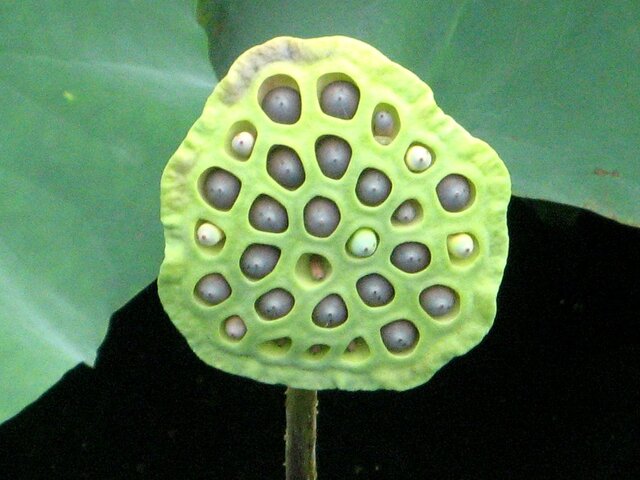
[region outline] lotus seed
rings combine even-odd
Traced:
[[[290,312],[294,304],[294,298],[289,292],[281,288],[276,288],[260,296],[256,302],[255,306],[258,312],[264,317],[271,320],[283,317]]]
[[[340,179],[346,171],[351,160],[352,152],[350,145],[344,140],[335,136],[324,136],[316,143],[316,157],[320,168],[323,174],[328,177],[334,179]]]
[[[288,87],[277,87],[267,93],[262,101],[262,108],[270,119],[275,122],[285,124],[293,124],[297,122],[301,114],[301,100],[299,92],[292,88]]]
[[[200,298],[206,303],[212,305],[218,304],[227,299],[231,293],[231,289],[224,277],[221,274],[215,273],[207,275],[200,280],[196,286],[196,290]]]
[[[374,273],[362,277],[357,281],[356,285],[358,293],[366,305],[373,307],[377,307],[385,305],[391,301],[395,294],[394,289],[390,282],[380,275]]]
[[[239,340],[243,338],[246,333],[247,328],[244,322],[241,317],[235,315],[228,318],[227,319],[224,324],[224,328],[226,335],[230,338],[234,340]]]
[[[272,198],[265,195],[262,195],[255,200],[252,205],[249,212],[249,219],[252,226],[257,229],[262,231],[278,233],[285,231],[288,227],[288,216],[284,207],[278,202]]]
[[[222,210],[227,210],[231,208],[235,202],[239,194],[240,188],[240,181],[232,174],[224,170],[216,169],[207,175],[204,187],[206,199],[215,207]]]
[[[231,143],[231,148],[240,158],[245,159],[249,157],[253,149],[255,141],[254,135],[247,131],[242,131],[234,136]]]
[[[419,336],[419,333],[415,326],[410,321],[404,320],[398,320],[385,325],[381,330],[381,334],[383,342],[388,350],[394,353],[400,353],[411,349],[416,343]]]
[[[418,217],[419,208],[416,202],[412,200],[407,200],[400,205],[394,212],[392,216],[393,220],[399,223],[403,224],[407,224],[412,222]]]
[[[270,176],[276,180],[282,186],[289,189],[296,189],[305,181],[305,172],[299,157],[295,151],[288,147],[283,146],[279,146],[272,149],[269,153],[267,159],[267,170]]]
[[[224,235],[222,231],[216,226],[210,223],[205,222],[198,227],[196,234],[197,239],[200,244],[204,246],[214,246],[219,243],[222,239]]]
[[[370,206],[376,206],[382,203],[388,196],[391,190],[391,183],[388,177],[381,171],[374,169],[366,169],[360,176],[357,183],[356,192],[358,199],[364,204]]]
[[[358,106],[360,94],[358,88],[350,82],[342,81],[336,81],[327,85],[323,90],[321,95],[320,104],[323,112],[331,116],[343,119],[350,119],[354,116]]]
[[[449,236],[447,240],[447,245],[449,253],[452,257],[459,259],[465,259],[469,257],[474,253],[475,245],[473,238],[468,233],[459,233],[454,235]]]
[[[408,273],[415,273],[421,271],[429,265],[431,257],[429,249],[423,244],[416,242],[406,242],[395,247],[391,255],[391,261],[394,266]]]
[[[389,111],[385,110],[381,110],[374,114],[373,127],[373,132],[375,136],[389,137],[393,136],[395,127],[395,122],[393,116]]]
[[[339,325],[345,322],[348,313],[347,308],[342,298],[336,294],[330,294],[317,304],[312,313],[313,322],[318,326],[331,328]]]
[[[419,300],[422,307],[429,315],[435,318],[444,316],[451,312],[456,305],[457,301],[455,292],[451,288],[440,285],[435,285],[422,291],[419,297]]]
[[[437,185],[436,190],[440,202],[443,208],[450,212],[459,212],[467,207],[471,200],[471,186],[466,178],[457,174],[452,174],[447,176]]]
[[[414,145],[408,149],[405,155],[405,163],[410,171],[415,172],[422,172],[431,166],[432,162],[432,155],[428,149],[421,145]]]
[[[308,232],[317,237],[327,237],[333,233],[340,221],[340,211],[334,202],[328,199],[321,197],[316,197],[307,204],[304,209],[304,224]]]
[[[353,255],[359,257],[369,257],[376,251],[378,239],[376,234],[371,228],[361,228],[354,233],[347,242],[347,250]]]
[[[253,244],[246,249],[242,255],[240,261],[240,266],[243,273],[250,278],[255,279],[261,279],[270,273],[274,268],[280,257],[280,250],[274,246],[258,244]]]
[[[309,271],[312,278],[317,281],[323,280],[327,274],[327,268],[325,265],[325,261],[322,256],[316,254],[312,254],[309,258]]]

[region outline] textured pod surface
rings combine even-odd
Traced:
[[[166,250],[158,281],[163,306],[196,353],[206,362],[226,371],[267,382],[309,389],[407,389],[425,382],[446,362],[476,345],[490,328],[495,315],[496,297],[507,255],[506,207],[511,193],[508,173],[496,153],[485,143],[473,137],[437,107],[428,85],[366,44],[342,36],[305,40],[280,37],[243,54],[216,88],[199,119],[167,166],[162,179],[162,220],[165,228]],[[321,87],[345,78],[352,79],[360,94],[353,118],[339,118],[325,113],[321,104]],[[224,169],[238,178],[241,187],[230,209],[215,208],[204,194],[202,177],[215,169]],[[263,111],[265,92],[295,84],[300,98],[299,118],[293,123],[282,122]],[[280,145],[296,152],[305,174],[304,182],[295,190],[274,176],[268,166],[269,152]],[[231,293],[222,302],[211,304],[198,297],[196,284],[213,271],[225,277]],[[456,189],[438,192],[440,182],[455,175],[469,180],[469,199],[462,209],[450,208],[444,193],[460,203]],[[252,278],[269,256],[257,256],[251,263],[240,260],[251,245],[270,246],[281,254],[265,276]],[[375,231],[376,249],[368,256],[355,256],[347,246],[355,231]],[[322,138],[341,138],[349,148],[348,162],[318,157]],[[449,254],[447,239],[462,232],[474,238],[475,252],[463,261]],[[240,162],[229,144],[236,133],[251,128],[256,141],[248,158]],[[214,248],[199,245],[194,232],[203,221],[219,227],[226,239]],[[286,228],[262,228],[251,223],[273,210],[288,221]],[[359,181],[365,172],[381,172],[387,181]],[[408,151],[415,145],[423,146],[433,157],[427,169],[423,150]],[[390,113],[391,126],[375,121],[380,111]],[[454,292],[452,298],[429,288],[442,285]],[[253,208],[268,198],[279,208]],[[372,199],[380,190],[365,187],[384,185],[382,198]],[[330,171],[324,161],[338,169]]]

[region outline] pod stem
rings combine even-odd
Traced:
[[[305,390],[287,387],[286,394],[286,449],[285,456],[286,480],[317,480],[315,447],[316,443],[316,427],[317,407],[318,403],[316,390]]]

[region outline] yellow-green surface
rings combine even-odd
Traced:
[[[472,137],[436,106],[430,89],[412,74],[367,45],[345,37],[328,37],[309,40],[278,38],[243,54],[207,101],[203,113],[168,164],[162,179],[162,220],[165,227],[166,251],[159,278],[159,293],[165,309],[196,352],[206,362],[223,370],[267,382],[311,389],[406,389],[427,381],[448,360],[469,350],[486,334],[494,319],[496,295],[506,260],[508,241],[505,215],[511,186],[505,166],[487,144]],[[261,109],[258,98],[264,80],[283,74],[296,81],[302,100],[301,120],[292,125],[274,124]],[[318,82],[324,75],[337,73],[352,78],[362,93],[355,117],[348,121],[323,114],[318,103]],[[273,145],[287,145],[300,154],[307,180],[294,192],[281,187],[266,172],[266,155]],[[203,175],[213,167],[225,168],[239,178],[242,186],[237,201],[229,211],[217,211],[204,200],[199,187]],[[314,155],[315,140],[326,134],[341,136],[352,146],[353,157],[345,175],[338,181],[323,176]],[[316,238],[305,231],[302,212],[305,204],[317,195],[333,200],[341,211],[341,222],[329,238]],[[248,210],[254,199],[265,193],[278,200],[288,211],[289,227],[283,234],[257,231],[248,223]],[[466,176],[476,188],[473,203],[460,213],[448,213],[440,206],[436,193],[437,182],[452,172]],[[283,252],[273,272],[257,282],[246,278],[238,265],[241,254],[252,242],[277,246]],[[362,206],[354,191],[360,172],[371,166],[383,171],[393,181],[390,196],[378,207]],[[417,300],[421,290],[436,283],[452,287],[460,297],[459,310],[442,320],[431,319]],[[388,259],[395,245],[409,241],[426,243],[432,254],[430,266],[412,275],[395,268]],[[407,353],[393,354],[385,348],[380,332],[381,326],[398,319],[409,319],[420,331],[417,346]],[[384,275],[396,289],[393,301],[384,307],[369,308],[359,297],[355,288],[358,278],[373,272]],[[348,308],[347,322],[335,328],[323,328],[312,323],[311,313],[315,305],[330,292],[340,294]],[[263,320],[253,306],[257,298],[273,288],[284,288],[293,294],[296,303],[289,314],[277,320]],[[401,128],[390,145],[381,145],[372,134],[371,117],[380,103],[393,106],[398,113]],[[216,306],[205,305],[193,291],[199,279],[210,273],[221,273],[232,287],[231,297]],[[352,233],[363,226],[376,230],[380,243],[374,255],[366,258],[351,257],[344,247]],[[258,135],[251,157],[244,161],[236,159],[229,149],[230,138],[238,131],[235,125],[251,123]],[[477,254],[464,261],[451,261],[447,252],[447,236],[466,231],[477,239]],[[414,143],[426,144],[435,154],[434,164],[421,174],[409,171],[404,162],[405,151]],[[322,254],[333,267],[325,281],[315,282],[295,266],[308,253]],[[197,244],[194,231],[203,220],[215,224],[226,233],[223,249],[208,249]],[[418,200],[424,213],[418,221],[406,226],[392,225],[391,216],[396,207],[408,198]],[[239,315],[247,325],[247,334],[237,342],[226,337],[222,322],[231,315]],[[308,351],[314,345],[330,347],[320,355]],[[287,345],[279,347],[273,341],[287,337]],[[347,347],[356,339],[355,352]]]

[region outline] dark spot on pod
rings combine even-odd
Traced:
[[[292,190],[296,189],[305,181],[305,172],[301,160],[294,150],[285,146],[275,146],[269,153],[267,157],[267,171],[271,177],[284,187]]]
[[[253,244],[248,247],[241,256],[240,263],[242,272],[248,277],[252,279],[260,279],[271,273],[278,261],[280,256],[280,250],[274,246],[259,244]]]
[[[231,289],[225,278],[220,273],[216,273],[207,275],[200,279],[196,286],[196,291],[199,298],[204,302],[210,305],[215,305],[221,303],[229,297],[231,293]]]
[[[334,81],[326,86],[322,91],[320,101],[321,109],[328,115],[343,119],[351,119],[355,115],[358,105],[360,96],[359,89],[352,83],[345,81]]]
[[[360,278],[356,285],[358,293],[365,304],[372,307],[376,307],[386,305],[393,299],[395,292],[393,287],[390,282],[381,275],[373,273]]]
[[[472,189],[470,183],[464,176],[456,174],[451,174],[442,179],[436,188],[437,195],[441,204],[444,209],[450,212],[458,212],[463,210],[470,204],[472,197]]]
[[[249,212],[249,219],[252,226],[258,230],[269,232],[280,233],[284,231],[288,228],[288,216],[285,208],[277,200],[265,195],[260,195],[253,203]]]
[[[316,197],[307,204],[304,209],[304,222],[306,230],[311,234],[318,237],[327,237],[333,233],[340,221],[340,211],[334,202],[324,197]]]
[[[364,204],[370,206],[377,206],[386,200],[391,190],[391,182],[387,176],[382,172],[378,170],[369,168],[363,171],[358,180],[356,187],[356,193],[359,200]]]
[[[346,304],[340,296],[336,294],[330,294],[317,304],[312,313],[312,320],[318,326],[331,328],[339,325],[345,322],[348,314]]]
[[[241,184],[237,177],[227,171],[219,169],[215,169],[208,174],[204,183],[204,196],[207,201],[216,208],[223,210],[227,210],[231,208],[235,202],[239,194]]]
[[[320,168],[323,174],[328,177],[334,179],[340,179],[346,171],[350,162],[352,154],[352,150],[349,144],[344,140],[335,136],[324,136],[317,141],[316,146],[316,157]]]
[[[293,88],[282,86],[284,87],[277,87],[268,92],[263,99],[261,104],[262,108],[270,119],[276,123],[289,124],[293,124],[297,122],[301,114],[301,100],[299,92]]]
[[[255,304],[255,307],[259,314],[265,318],[271,320],[281,318],[290,312],[294,304],[294,297],[287,291],[281,288],[276,288],[266,293],[259,297]]]
[[[419,337],[419,332],[413,323],[407,320],[398,320],[385,325],[381,330],[381,334],[384,345],[391,353],[400,353],[408,351],[414,347]]]
[[[430,251],[424,244],[416,242],[405,242],[395,247],[391,255],[391,261],[394,266],[408,273],[415,273],[421,271],[429,265],[431,258]]]
[[[419,297],[419,300],[422,307],[431,317],[437,318],[447,315],[455,309],[457,304],[457,295],[451,288],[441,285],[434,285],[422,291]]]

